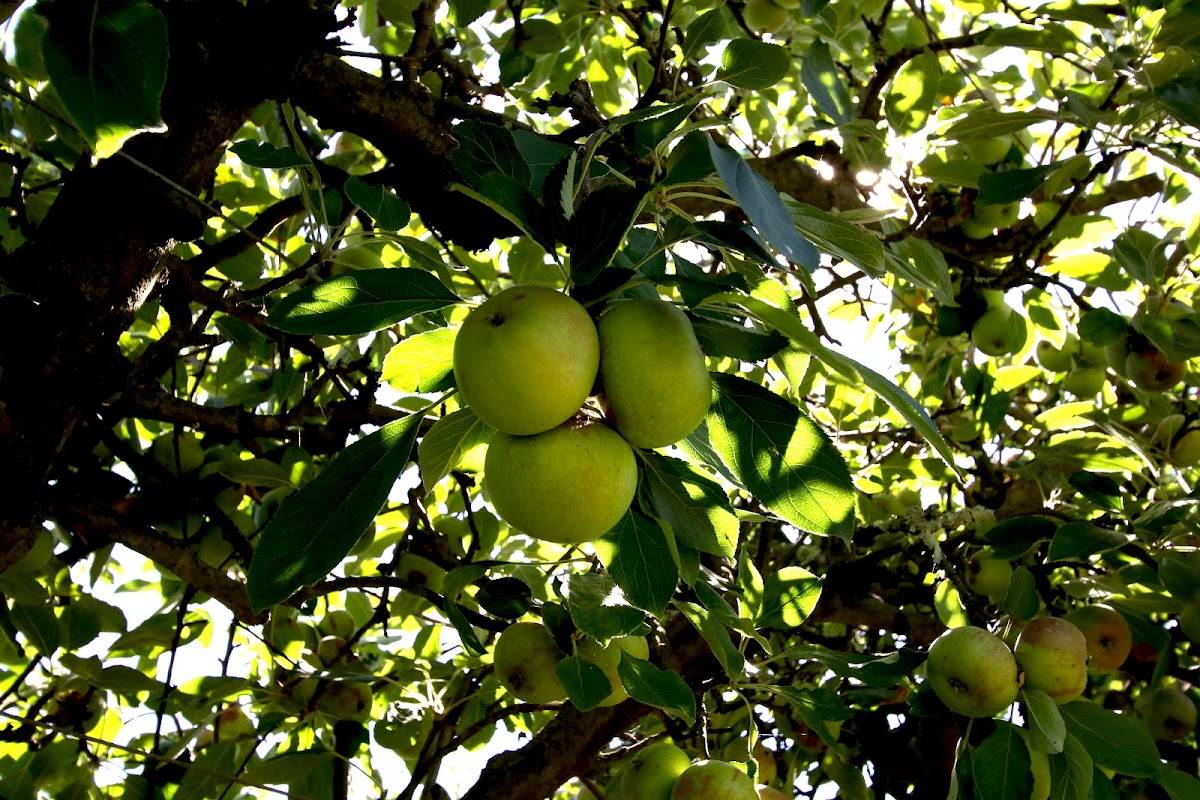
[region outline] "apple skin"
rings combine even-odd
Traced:
[[[252,736],[256,733],[254,724],[239,706],[231,705],[222,711],[215,720],[216,736],[217,740],[227,740]]]
[[[1081,696],[1087,684],[1087,639],[1076,626],[1064,619],[1051,617],[1042,617],[1030,621],[1019,636],[1015,650],[1016,659],[1025,674],[1024,687],[1044,690],[1056,703],[1062,704]]]
[[[595,326],[584,307],[566,295],[546,287],[516,286],[491,297],[468,315],[455,339],[453,365],[457,385],[468,406],[485,424],[510,435],[530,435],[547,431],[571,418],[589,395],[597,374],[599,361],[599,345]]]
[[[770,0],[748,0],[743,10],[744,19],[748,27],[758,32],[774,33],[780,30],[788,21],[790,17],[786,8],[780,6]]]
[[[1017,697],[1019,687],[1017,664],[1012,653],[1002,640],[982,628],[972,627],[961,627],[946,631],[931,645],[926,666],[926,679],[943,703],[954,712],[970,717],[992,717],[1011,706]]]
[[[975,205],[972,211],[972,217],[977,221],[992,228],[1006,229],[1011,226],[1020,218],[1020,203],[1014,202],[1005,204],[993,205]]]
[[[1177,741],[1184,739],[1195,729],[1197,720],[1197,709],[1190,697],[1176,686],[1161,686],[1139,699],[1137,706],[1147,730],[1156,740]]]
[[[1012,137],[1004,136],[987,138],[973,139],[964,142],[969,159],[985,166],[991,166],[1003,160],[1011,148],[1012,144]]]
[[[1184,372],[1184,364],[1179,362],[1169,362],[1163,353],[1154,348],[1137,352],[1130,352],[1126,357],[1124,373],[1136,386],[1147,391],[1166,391],[1180,382]]]
[[[511,625],[502,632],[495,645],[493,656],[493,662],[496,675],[510,692],[520,699],[532,703],[545,704],[565,699],[565,692],[555,672],[555,667],[562,655],[549,630],[539,623],[529,622],[519,622]]]
[[[412,553],[405,553],[398,559],[395,573],[397,577],[405,580],[415,585],[425,586],[437,593],[442,593],[446,570],[428,559]]]
[[[972,591],[995,600],[1003,599],[1008,590],[1013,571],[1012,564],[1008,560],[992,557],[990,549],[979,552],[968,561],[966,572],[966,583]]]
[[[1074,370],[1066,375],[1062,382],[1063,387],[1077,397],[1093,397],[1102,390],[1106,379],[1105,371],[1098,367],[1082,367]]]
[[[673,788],[679,777],[690,767],[691,759],[683,750],[670,742],[659,742],[643,749],[636,753],[622,772],[620,780],[620,797],[642,800],[670,800]]]
[[[1028,333],[1024,317],[1007,308],[992,308],[985,312],[976,321],[971,330],[971,339],[976,348],[987,355],[995,357],[1009,354],[1017,351],[1024,346]]]
[[[622,651],[642,660],[649,660],[649,646],[645,637],[637,636],[624,636],[615,638],[603,645],[589,638],[578,645],[578,656],[600,667],[604,672],[612,688],[612,694],[598,705],[604,707],[615,705],[625,700],[628,696],[619,677],[618,666]]]
[[[1200,464],[1200,429],[1194,429],[1186,432],[1173,443],[1170,450],[1170,462],[1177,466],[1187,468],[1194,467]]]
[[[1060,348],[1045,340],[1039,342],[1035,351],[1035,355],[1038,362],[1043,368],[1053,372],[1066,372],[1070,370],[1073,364],[1073,356],[1078,350],[1078,341],[1069,339]]]
[[[659,300],[624,300],[612,304],[599,320],[600,366],[606,398],[618,431],[632,445],[645,448],[663,447],[679,441],[695,430],[708,412],[712,390],[704,356],[687,316],[673,305]]]
[[[319,641],[316,653],[317,662],[322,666],[331,666],[350,655],[350,651],[346,649],[347,640],[337,636],[325,636]]]
[[[328,611],[318,624],[318,629],[323,636],[330,636],[348,639],[357,631],[357,624],[353,617],[348,611],[341,609]]]
[[[493,437],[486,455],[484,485],[495,511],[509,525],[535,538],[566,544],[577,544],[595,539],[610,530],[628,510],[636,491],[637,471],[633,450],[617,433],[601,423],[582,423],[562,426],[536,436],[520,437],[498,434]]]
[[[1084,634],[1087,644],[1090,668],[1098,672],[1107,672],[1119,669],[1128,656],[1132,647],[1132,632],[1126,619],[1108,605],[1092,605],[1073,610],[1064,618],[1074,625]]]
[[[170,472],[178,476],[192,473],[199,469],[204,460],[204,449],[199,439],[194,433],[187,432],[179,434],[178,449],[178,466],[176,460],[175,434],[168,432],[155,438],[150,449],[152,457],[162,466]]]
[[[671,800],[758,800],[758,794],[753,781],[743,772],[731,763],[717,760],[703,760],[693,764],[683,772],[671,793]]]
[[[333,682],[325,685],[323,689],[316,697],[316,709],[334,720],[366,721],[370,716],[373,697],[373,690],[366,683],[353,682]]]
[[[756,786],[756,790],[758,794],[758,800],[791,800],[784,793],[770,786],[761,784]]]
[[[993,227],[972,217],[968,217],[960,223],[960,229],[964,236],[969,239],[978,240],[986,239],[993,235],[994,229]]]

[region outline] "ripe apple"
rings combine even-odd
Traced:
[[[555,667],[562,655],[549,630],[539,623],[529,622],[519,622],[511,625],[502,632],[495,645],[493,656],[494,669],[498,678],[516,697],[527,702],[543,704],[563,700],[565,692],[555,672]]]
[[[671,742],[658,742],[643,749],[636,753],[622,772],[621,781],[621,797],[636,798],[640,800],[670,800],[672,790],[679,778],[690,767],[690,758],[684,751]]]
[[[335,720],[366,721],[370,716],[373,697],[373,690],[364,682],[329,682],[316,697],[316,709]]]
[[[1087,639],[1076,626],[1064,619],[1051,617],[1043,617],[1029,621],[1018,639],[1015,651],[1016,659],[1025,674],[1024,687],[1044,690],[1059,705],[1082,695],[1087,683]]]
[[[167,432],[156,437],[151,445],[150,451],[153,458],[162,466],[175,475],[183,475],[195,472],[204,463],[204,449],[196,434],[189,432],[181,433],[178,438],[178,463],[176,459],[175,433]]]
[[[1176,741],[1184,739],[1195,729],[1197,720],[1197,709],[1190,697],[1176,686],[1161,686],[1140,697],[1137,708],[1149,733],[1157,740]]]
[[[1007,592],[1013,572],[1012,564],[1006,559],[995,558],[990,550],[985,549],[976,554],[968,561],[966,571],[966,583],[973,592],[987,596],[995,601],[1002,600]]]
[[[964,142],[968,157],[973,161],[985,166],[991,166],[1003,160],[1008,153],[1012,146],[1012,138],[1008,136],[1001,136],[987,138],[971,139]]]
[[[1105,672],[1118,669],[1129,655],[1132,645],[1132,633],[1129,625],[1123,616],[1109,606],[1101,605],[1093,605],[1076,609],[1067,615],[1065,619],[1077,627],[1085,636],[1091,668],[1096,671]]]
[[[787,9],[782,7],[771,0],[748,0],[743,10],[744,19],[748,27],[758,32],[774,33],[780,30],[789,20],[789,15]]]
[[[608,698],[601,702],[599,706],[612,706],[624,701],[628,696],[619,677],[618,666],[622,651],[642,660],[649,660],[649,647],[646,638],[641,636],[623,636],[614,638],[603,646],[591,638],[584,641],[578,646],[578,656],[600,667],[608,678],[612,691]]]
[[[1136,386],[1147,391],[1165,391],[1176,385],[1182,378],[1184,371],[1184,364],[1180,362],[1169,362],[1162,352],[1154,348],[1149,348],[1134,352],[1130,352],[1126,358],[1124,373]]]
[[[758,793],[758,800],[790,800],[783,792],[770,786],[761,784],[756,786],[756,790]]]
[[[673,444],[691,433],[701,422],[709,409],[711,398],[711,380],[691,324],[684,313],[671,304],[657,300],[626,300],[613,303],[599,320],[600,366],[605,394],[618,430],[625,439],[636,447],[653,448]]]
[[[1016,661],[1008,647],[997,637],[983,629],[975,627],[961,627],[946,631],[931,645],[926,666],[926,677],[934,691],[947,707],[960,714],[971,717],[991,717],[1011,706],[1016,699],[1019,687]]]
[[[1073,364],[1073,355],[1079,351],[1078,339],[1068,338],[1064,345],[1060,348],[1045,340],[1040,341],[1036,347],[1035,354],[1038,363],[1044,368],[1053,372],[1066,372],[1070,370]]]
[[[1181,631],[1187,639],[1193,643],[1200,642],[1200,603],[1192,603],[1184,607],[1178,618]]]
[[[971,339],[976,348],[990,356],[1001,356],[1015,352],[1024,346],[1028,334],[1025,318],[1006,307],[989,309],[974,323],[971,333]]]
[[[596,328],[586,310],[569,296],[545,287],[516,286],[491,297],[468,315],[457,335],[453,355],[453,367],[457,385],[468,406],[485,424],[511,435],[530,435],[547,431],[571,418],[589,395],[598,371],[599,347]]]
[[[680,776],[672,791],[671,800],[758,800],[758,794],[754,783],[748,775],[729,762],[714,760],[702,760],[691,765]]]
[[[417,586],[425,586],[437,593],[442,593],[446,570],[428,559],[412,553],[404,553],[397,561],[395,576]]]
[[[349,639],[356,631],[358,626],[354,618],[348,611],[341,609],[336,609],[327,612],[318,624],[318,629],[322,635],[327,636],[339,637],[343,639]]]
[[[534,436],[522,437],[498,434],[492,439],[486,455],[484,485],[495,511],[509,525],[533,537],[562,544],[576,544],[597,538],[612,528],[628,510],[636,491],[637,471],[633,451],[619,435],[601,423],[574,422]]]
[[[1077,397],[1093,397],[1102,390],[1106,379],[1105,371],[1098,367],[1079,367],[1068,373],[1061,383],[1063,387]]]

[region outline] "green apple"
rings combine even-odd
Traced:
[[[1035,203],[1034,214],[1034,220],[1039,228],[1043,228],[1048,225],[1057,213],[1060,207],[1059,203],[1052,201],[1043,201]]]
[[[771,0],[748,0],[743,10],[744,19],[748,27],[757,32],[773,33],[779,31],[788,21],[790,16],[787,10]]]
[[[1019,219],[1020,213],[1020,205],[1017,201],[1012,203],[982,205],[977,203],[972,209],[972,217],[977,221],[991,228],[1007,229]]]
[[[484,486],[497,514],[511,526],[535,538],[566,544],[577,544],[597,538],[610,530],[625,514],[633,499],[637,483],[637,468],[632,449],[619,435],[602,423],[570,423],[535,436],[521,437],[499,434],[493,436],[486,455]]]
[[[324,636],[319,642],[315,653],[318,664],[322,666],[333,666],[351,653],[347,648],[347,640],[338,636]]]
[[[649,660],[649,647],[646,638],[642,636],[624,636],[615,638],[603,645],[589,638],[578,645],[578,656],[600,667],[608,678],[612,691],[608,698],[601,702],[599,706],[612,706],[624,701],[628,696],[619,677],[618,668],[622,651],[642,660]]]
[[[621,776],[621,797],[642,800],[670,800],[672,790],[679,778],[690,766],[690,757],[681,749],[671,742],[658,742],[639,751],[630,759]]]
[[[693,764],[681,774],[671,793],[671,800],[758,800],[758,794],[753,781],[735,765],[728,762],[716,760],[703,760]]]
[[[971,331],[971,339],[976,348],[987,355],[995,357],[1014,353],[1024,346],[1028,333],[1025,318],[1006,307],[988,309],[974,324]]]
[[[456,382],[465,402],[482,421],[501,432],[514,435],[530,435],[550,430],[575,415],[591,391],[599,366],[599,345],[595,326],[584,307],[566,295],[546,287],[516,286],[491,297],[467,316],[454,341],[453,366]]]
[[[969,717],[991,717],[1010,707],[1017,697],[1019,686],[1017,665],[1012,653],[1002,640],[985,630],[977,627],[961,627],[946,631],[931,645],[926,666],[927,681],[944,704],[953,711]]]
[[[1008,136],[1000,136],[987,138],[971,139],[964,142],[968,157],[973,161],[985,166],[990,166],[996,164],[1005,158],[1012,146],[1012,138]]]
[[[176,457],[175,433],[168,432],[155,437],[150,449],[152,457],[162,466],[172,473],[178,475],[190,474],[198,470],[204,461],[204,449],[196,434],[189,432],[178,434],[178,461]]]
[[[1103,389],[1106,377],[1105,371],[1098,367],[1080,367],[1067,374],[1062,382],[1062,386],[1077,397],[1093,397]]]
[[[1088,343],[1084,343],[1084,358],[1096,367],[1106,365],[1119,375],[1125,376],[1126,363],[1130,352],[1129,347],[1128,336],[1124,334],[1103,348],[1096,348],[1102,356],[1090,353]]]
[[[1200,463],[1200,429],[1193,429],[1187,431],[1172,444],[1170,450],[1170,462],[1180,467],[1193,467]]]
[[[997,602],[1003,598],[1007,592],[1013,572],[1012,564],[1007,560],[994,557],[990,550],[982,550],[968,561],[966,569],[966,581],[969,588],[975,593],[987,596]]]
[[[415,585],[427,587],[437,593],[442,593],[446,570],[428,559],[412,553],[404,553],[397,561],[395,576]]]
[[[1043,690],[1060,705],[1080,696],[1086,687],[1088,650],[1086,637],[1076,626],[1064,619],[1051,617],[1042,617],[1030,621],[1019,636],[1015,650],[1016,660],[1025,674],[1024,687]]]
[[[756,790],[758,794],[758,800],[791,800],[784,793],[770,786],[761,784],[756,786]]]
[[[1132,634],[1129,624],[1122,615],[1110,607],[1103,605],[1093,605],[1075,609],[1064,618],[1083,633],[1086,640],[1090,667],[1097,672],[1107,672],[1120,668],[1128,656],[1132,647]]]
[[[598,326],[600,346],[600,367],[605,395],[617,429],[626,440],[637,447],[652,448],[673,444],[691,433],[701,422],[709,409],[712,389],[704,357],[690,322],[682,311],[665,301],[640,299],[615,302],[601,317]]]
[[[1148,391],[1165,391],[1176,385],[1183,376],[1185,365],[1180,362],[1169,362],[1163,353],[1154,348],[1148,348],[1135,352],[1130,352],[1126,358],[1124,373],[1128,379],[1141,389]]]
[[[520,622],[512,624],[502,632],[495,645],[493,656],[494,669],[498,678],[513,695],[526,702],[543,704],[565,699],[565,692],[555,672],[555,668],[562,655],[549,630],[541,624],[532,622]]]
[[[356,631],[358,626],[353,616],[348,611],[341,609],[329,610],[318,624],[318,629],[322,635],[327,636],[339,637],[343,639],[349,639]]]
[[[801,7],[802,3],[802,0],[771,0],[775,4],[785,9],[792,10]]]
[[[960,229],[964,236],[970,239],[977,240],[985,239],[993,235],[994,227],[978,220],[972,217],[966,217],[960,224]]]
[[[772,783],[777,775],[777,764],[773,752],[764,746],[761,741],[757,741],[752,752],[758,768],[756,780],[763,783]],[[748,737],[740,737],[730,742],[721,753],[726,760],[744,762],[750,758],[747,752]]]
[[[298,681],[293,685],[288,693],[294,702],[306,709],[311,706],[313,699],[321,688],[323,681],[316,677],[307,677]]]
[[[240,706],[230,705],[218,714],[214,723],[216,741],[255,736],[255,726],[248,716],[244,713]]]
[[[1053,372],[1067,372],[1073,367],[1074,355],[1079,351],[1078,339],[1068,338],[1062,347],[1057,347],[1047,340],[1040,341],[1036,347],[1035,354],[1038,363],[1044,368]]]
[[[316,696],[316,709],[334,720],[343,720],[366,721],[370,716],[373,697],[372,689],[364,682],[329,682]]]
[[[1197,720],[1197,709],[1190,697],[1176,686],[1161,686],[1139,698],[1137,708],[1149,733],[1157,740],[1176,741],[1184,739],[1195,729]]]
[[[1178,618],[1180,630],[1189,641],[1193,643],[1200,643],[1200,603],[1192,603],[1185,606],[1180,613]]]
[[[203,535],[197,548],[197,557],[206,564],[214,568],[220,568],[228,564],[234,552],[233,547],[218,528],[211,527]]]

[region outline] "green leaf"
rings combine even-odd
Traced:
[[[575,574],[569,576],[567,606],[575,626],[581,631],[599,640],[604,640],[633,633],[641,628],[645,619],[645,613],[627,602],[613,580],[607,576],[596,574]]]
[[[521,187],[528,188],[531,180],[530,170],[510,130],[499,125],[469,120],[454,127],[454,136],[459,142],[459,146],[452,155],[452,163],[465,182],[479,189],[482,178],[489,174],[498,174],[510,179]]]
[[[160,101],[166,81],[168,46],[167,24],[162,12],[145,0],[115,0],[87,3],[74,0],[44,0],[36,7],[49,23],[42,42],[42,52],[50,81],[72,119],[101,158],[115,152],[128,137],[142,130],[163,130]]]
[[[748,163],[729,148],[709,138],[710,155],[727,192],[740,206],[765,240],[791,262],[802,266],[811,272],[819,265],[819,257],[816,248],[801,235],[792,221],[777,191],[769,182],[752,170]]]
[[[466,27],[472,23],[488,11],[489,5],[489,0],[450,0],[449,5],[456,27]]]
[[[250,565],[247,587],[254,609],[260,610],[282,601],[298,589],[323,578],[345,557],[380,510],[396,480],[408,463],[423,414],[418,412],[390,423],[359,440],[343,451],[312,480],[285,500],[263,532]]]
[[[1064,560],[1081,558],[1097,553],[1118,548],[1127,542],[1127,535],[1118,532],[1104,529],[1087,522],[1070,522],[1059,527],[1051,541],[1048,554],[1049,560]]]
[[[273,307],[268,318],[269,325],[289,333],[344,335],[357,335],[375,331],[418,314],[434,311],[461,301],[430,273],[418,269],[398,268],[361,270],[293,291]]]
[[[852,711],[836,692],[822,688],[774,687],[774,691],[789,701],[802,721],[830,747],[836,749],[841,746],[827,723],[839,723],[850,719],[853,715]]]
[[[184,774],[174,795],[175,800],[206,800],[218,796],[228,783],[228,775],[236,774],[244,753],[252,743],[233,739],[233,741],[216,741],[204,748]]]
[[[1059,706],[1069,734],[1077,738],[1098,766],[1136,777],[1151,777],[1159,771],[1161,762],[1154,742],[1141,724],[1135,720],[1084,700],[1078,700]]]
[[[28,641],[41,656],[51,658],[61,643],[61,637],[59,621],[50,605],[40,605],[34,606],[17,603],[11,608],[9,615],[14,626]]]
[[[1048,175],[1061,165],[1057,162],[1031,168],[1017,169],[1000,172],[987,172],[981,175],[978,181],[979,194],[975,202],[980,205],[998,205],[1010,203],[1032,195],[1045,181]]]
[[[775,513],[805,531],[848,539],[854,528],[854,492],[846,463],[825,434],[792,403],[757,384],[737,376],[717,373],[713,375],[715,398],[707,418],[708,430],[714,447],[723,462],[754,495]]]
[[[429,393],[443,391],[453,386],[453,350],[458,328],[439,328],[434,330],[416,334],[401,341],[391,348],[383,361],[381,378],[397,391],[403,393]]]
[[[788,204],[793,222],[803,235],[821,250],[858,267],[870,275],[881,276],[885,270],[884,250],[881,241],[875,236],[841,217],[804,203],[793,202]]]
[[[724,50],[717,78],[741,89],[761,90],[773,87],[788,74],[791,66],[791,54],[785,47],[752,39],[738,38],[730,41]]]
[[[645,198],[645,192],[637,187],[620,185],[604,187],[587,195],[571,219],[568,243],[571,248],[571,274],[576,283],[585,284],[594,279],[600,271],[609,266],[634,222]]]
[[[1034,743],[1039,752],[1050,753],[1062,752],[1066,735],[1065,723],[1055,701],[1044,691],[1037,689],[1023,689],[1022,694],[1025,710],[1025,714]]]
[[[954,140],[961,141],[999,137],[1019,131],[1039,122],[1057,118],[1055,113],[1039,110],[1016,112],[1003,112],[988,108],[982,108],[971,112],[944,132],[943,137]]]
[[[1054,53],[1065,53],[1074,51],[1077,42],[1076,38],[1067,27],[1061,24],[1043,22],[1036,26],[1014,26],[1006,28],[993,28],[986,36],[983,43],[990,47],[1010,46],[1023,50],[1036,50]]]
[[[1154,778],[1155,782],[1166,791],[1171,800],[1194,800],[1200,796],[1200,780],[1172,766],[1164,766]]]
[[[719,6],[699,16],[688,25],[684,38],[683,53],[685,60],[698,55],[703,47],[721,40],[735,36],[740,36],[741,32],[727,6]]]
[[[692,324],[694,332],[703,352],[710,357],[729,357],[748,362],[760,362],[775,355],[789,345],[789,340],[773,331],[763,332],[732,323],[689,312],[688,317]]]
[[[679,568],[673,540],[655,520],[631,509],[611,531],[593,543],[594,549],[608,573],[621,588],[630,602],[641,608],[656,614],[662,613],[674,592],[679,579]]]
[[[930,52],[925,52],[908,62],[898,71],[893,79],[885,101],[885,110],[887,119],[892,128],[902,133],[911,134],[923,128],[938,99],[938,84],[942,74],[938,54]]]
[[[1002,604],[1005,611],[1017,620],[1025,620],[1032,619],[1037,613],[1040,607],[1040,599],[1032,572],[1024,566],[1018,566],[1014,571],[1010,581],[1008,590]]]
[[[579,711],[587,711],[596,707],[610,696],[613,689],[607,676],[599,666],[576,655],[572,655],[559,661],[555,668],[555,673],[563,687],[569,700]]]
[[[257,168],[272,169],[285,169],[303,166],[309,164],[308,159],[290,147],[275,147],[269,143],[246,139],[235,143],[230,148],[246,165]]]
[[[844,124],[853,120],[853,108],[849,94],[842,76],[836,67],[829,46],[823,41],[817,40],[809,48],[804,58],[801,73],[801,81],[810,94],[817,108],[831,118],[838,124]]]
[[[971,772],[975,788],[975,797],[979,800],[1029,800],[1031,786],[1030,755],[1016,727],[1008,723],[998,722],[996,729],[984,742],[970,752]]]
[[[274,462],[260,458],[225,460],[216,463],[213,471],[234,483],[252,487],[269,488],[292,485],[291,481],[280,466]]]
[[[1147,287],[1158,288],[1168,265],[1166,253],[1167,242],[1150,232],[1137,228],[1129,228],[1118,235],[1114,241],[1112,251],[1113,258],[1125,272]]]
[[[458,466],[469,451],[490,441],[494,431],[479,419],[468,407],[439,419],[425,435],[418,445],[418,460],[423,484],[427,492],[432,492],[434,486]]]
[[[1098,346],[1104,346],[1115,341],[1126,332],[1128,325],[1125,318],[1107,309],[1101,308],[1087,310],[1081,317],[1078,330],[1080,338]]]
[[[1049,761],[1051,775],[1049,800],[1088,800],[1090,795],[1094,769],[1092,759],[1081,743],[1074,736],[1067,736],[1062,753],[1051,755]]]
[[[618,667],[618,674],[629,696],[642,703],[665,711],[684,720],[690,727],[696,716],[696,703],[694,693],[678,673],[660,669],[649,662],[632,656],[623,650]]]
[[[683,461],[647,451],[644,455],[644,479],[655,514],[660,520],[668,525],[677,539],[703,552],[731,558],[735,553],[739,532],[739,523],[721,486],[705,476]]]
[[[762,605],[757,620],[758,625],[787,630],[799,627],[812,612],[820,598],[823,580],[799,566],[786,566],[766,576]]]
[[[346,180],[343,188],[349,200],[371,216],[379,228],[391,231],[398,231],[406,225],[411,213],[408,205],[385,186],[369,183],[358,177],[352,176]]]
[[[713,653],[730,679],[736,681],[741,679],[746,667],[745,658],[733,643],[726,625],[707,609],[697,604],[677,601],[676,605],[707,642]]]
[[[1122,494],[1120,484],[1109,476],[1085,471],[1077,471],[1069,476],[1068,483],[1089,501],[1102,508],[1112,511],[1119,511],[1122,507]]]
[[[997,557],[1011,559],[1024,553],[1038,542],[1053,536],[1059,525],[1055,518],[1039,515],[1025,515],[1023,516],[1006,518],[987,530],[982,537],[992,548]]]

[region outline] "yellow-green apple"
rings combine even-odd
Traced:
[[[748,0],[743,10],[744,18],[748,27],[758,32],[774,33],[778,31],[785,25],[789,18],[788,10],[782,7],[771,0]]]
[[[223,533],[217,527],[212,527],[204,532],[196,551],[197,557],[206,564],[214,568],[219,568],[229,563],[234,551],[232,546]]]
[[[972,218],[992,229],[996,228],[1005,229],[1011,226],[1018,220],[1020,213],[1020,204],[1016,202],[1002,204],[993,204],[983,205],[976,203],[972,211]]]
[[[926,666],[926,678],[936,694],[950,710],[969,717],[991,717],[1011,706],[1016,699],[1019,688],[1017,665],[1012,653],[1004,642],[986,630],[976,627],[961,627],[946,631],[931,645]]]
[[[176,446],[175,433],[167,432],[155,438],[150,448],[152,457],[162,466],[174,474],[179,475],[189,474],[199,469],[204,460],[204,448],[196,434],[189,432],[180,433],[178,437],[178,446]]]
[[[1038,363],[1044,368],[1053,372],[1068,372],[1072,367],[1074,354],[1079,351],[1079,344],[1077,339],[1070,337],[1064,342],[1063,347],[1057,347],[1047,340],[1040,341],[1036,347],[1035,354]]]
[[[1062,704],[1082,695],[1087,683],[1087,640],[1079,628],[1062,618],[1042,617],[1029,621],[1018,639],[1015,654],[1017,662],[1024,673],[1024,687],[1043,690],[1056,702]]]
[[[1157,740],[1176,741],[1184,739],[1195,729],[1197,720],[1197,709],[1191,698],[1176,686],[1164,685],[1143,695],[1137,703],[1137,708],[1149,733]]]
[[[1106,378],[1105,371],[1099,367],[1078,367],[1066,375],[1062,382],[1062,386],[1077,397],[1092,397],[1102,390]]]
[[[347,640],[337,636],[325,636],[319,641],[316,653],[317,664],[321,666],[332,666],[348,656],[350,652],[347,646]]]
[[[777,789],[767,785],[756,785],[756,790],[758,793],[758,800],[791,800],[785,794]]]
[[[254,724],[238,705],[230,705],[218,714],[214,724],[216,740],[228,740],[253,736],[255,732]]]
[[[397,561],[395,576],[417,586],[424,586],[438,593],[442,593],[446,570],[425,557],[410,553],[404,553]]]
[[[365,721],[370,717],[373,695],[372,688],[363,682],[333,682],[326,684],[320,692],[316,694],[316,709],[335,720]]]
[[[691,761],[686,753],[671,742],[658,742],[639,751],[631,758],[621,775],[621,797],[643,800],[670,800],[672,790],[681,775],[689,768]]]
[[[971,160],[985,166],[991,166],[1003,160],[1011,148],[1013,140],[1008,136],[999,136],[986,138],[971,139],[964,142],[967,154]]]
[[[468,406],[485,423],[502,432],[514,435],[530,435],[550,430],[575,415],[590,392],[598,372],[599,346],[595,325],[585,309],[567,295],[545,287],[516,286],[491,297],[467,316],[454,341],[453,366],[457,386]]]
[[[1170,459],[1173,464],[1180,467],[1193,467],[1200,463],[1200,429],[1193,429],[1187,431],[1171,444]]]
[[[357,624],[353,616],[347,610],[341,609],[329,610],[318,624],[318,630],[325,636],[333,636],[348,639],[357,631]]]
[[[996,558],[989,548],[976,553],[968,562],[966,569],[966,581],[969,588],[975,593],[987,596],[995,601],[1002,600],[1007,592],[1013,572],[1012,564],[1006,559]]]
[[[1103,605],[1092,605],[1073,610],[1065,619],[1077,627],[1085,636],[1091,668],[1096,671],[1105,672],[1118,669],[1126,660],[1132,647],[1132,634],[1129,624],[1122,615],[1110,607]]]
[[[601,423],[574,421],[535,436],[520,437],[497,433],[491,441],[486,455],[484,486],[496,513],[512,527],[539,539],[567,544],[577,544],[597,538],[610,530],[628,510],[635,493],[637,481],[636,461],[632,449],[616,432]]]
[[[525,702],[544,704],[557,701],[565,698],[565,692],[555,672],[555,668],[562,655],[549,630],[541,624],[532,622],[519,622],[511,625],[502,632],[494,648],[493,662],[496,675],[509,691]]]
[[[373,727],[372,734],[376,743],[392,751],[410,763],[418,757],[425,742],[432,729],[434,719],[432,713],[421,713],[398,719],[376,722]]]
[[[985,239],[993,235],[994,229],[993,227],[972,217],[964,218],[959,226],[964,236],[970,239],[977,240]]]
[[[692,325],[684,313],[671,304],[658,300],[620,300],[610,306],[599,320],[600,367],[606,399],[617,429],[626,440],[637,447],[652,448],[673,444],[691,433],[703,419],[711,403],[711,382],[703,353],[696,339]]]
[[[1005,306],[1004,308],[992,308],[984,312],[974,324],[971,331],[971,339],[976,348],[989,356],[1000,356],[1015,352],[1024,346],[1028,333],[1025,318]]]
[[[628,696],[619,677],[618,667],[622,652],[646,661],[649,657],[649,647],[646,638],[642,636],[622,636],[609,640],[604,646],[592,639],[586,639],[578,645],[578,656],[600,667],[604,672],[612,688],[610,695],[599,706],[612,706],[624,701]]]
[[[1181,362],[1170,362],[1162,352],[1150,346],[1137,351],[1131,351],[1126,358],[1124,374],[1138,387],[1147,391],[1164,391],[1173,387],[1182,379],[1185,365]]]
[[[758,800],[758,794],[753,781],[735,765],[728,762],[716,760],[703,760],[693,764],[681,774],[672,791],[671,800]]]

